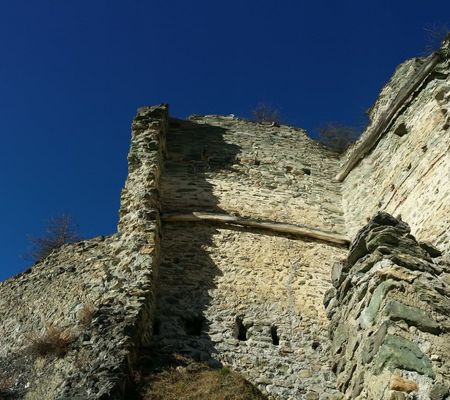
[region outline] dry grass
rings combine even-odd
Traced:
[[[72,331],[54,326],[50,326],[41,334],[32,335],[28,338],[30,342],[28,349],[30,354],[42,357],[50,356],[63,357],[68,350],[71,343],[76,339],[76,335]]]
[[[200,363],[191,362],[186,366],[172,367],[152,376],[150,386],[144,391],[143,400],[264,400],[266,399],[258,390],[245,380],[238,374],[226,368],[218,369],[212,369]]]
[[[82,307],[78,314],[78,321],[79,325],[85,328],[89,327],[92,321],[96,311],[97,310],[93,302],[86,302]]]
[[[60,357],[64,356],[73,342],[81,335],[82,331],[89,327],[93,319],[97,309],[92,302],[88,302],[83,305],[78,314],[78,327],[74,327],[73,329],[63,328],[52,325],[47,326],[43,332],[38,334],[36,333],[32,334],[27,337],[29,343],[27,347],[27,352],[32,355],[42,357],[53,356]]]
[[[15,384],[15,380],[13,378],[9,377],[0,377],[0,395],[5,392],[9,391],[13,388]]]

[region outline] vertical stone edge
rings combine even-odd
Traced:
[[[128,155],[128,176],[121,194],[121,204],[119,214],[118,233],[130,253],[130,269],[146,271],[142,284],[143,292],[138,294],[141,304],[134,326],[132,338],[132,348],[128,355],[128,364],[131,376],[138,357],[138,352],[141,347],[149,345],[152,337],[152,330],[155,302],[155,288],[160,257],[161,222],[160,215],[161,206],[160,197],[160,183],[166,151],[166,137],[168,126],[168,107],[165,103],[157,106],[147,106],[138,109],[137,114],[132,123],[132,137],[130,149]]]
[[[139,109],[135,118],[132,123],[132,136],[130,148],[128,155],[128,176],[121,194],[121,202],[119,214],[118,232],[127,243],[134,242],[138,247],[154,241],[154,233],[159,231],[160,219],[159,215],[160,207],[160,198],[159,194],[161,173],[166,152],[166,135],[168,123],[168,106],[163,104],[156,106],[143,107]]]

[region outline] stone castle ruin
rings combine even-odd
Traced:
[[[399,66],[370,111],[371,123],[356,144],[341,156],[310,139],[302,129],[247,121],[231,116],[193,116],[186,120],[170,118],[167,105],[140,108],[133,122],[128,177],[121,198],[118,233],[63,246],[25,272],[0,283],[0,382],[9,382],[9,387],[0,387],[0,397],[27,399],[127,399],[132,377],[143,355],[180,353],[215,366],[228,366],[242,375],[270,399],[398,399],[450,399],[450,61],[448,40],[438,51],[427,57],[409,60]],[[55,326],[71,338],[67,351],[61,357],[38,357],[27,350],[32,340]],[[90,309],[90,318],[79,318]]]

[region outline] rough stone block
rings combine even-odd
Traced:
[[[374,370],[375,374],[380,374],[384,368],[386,368],[392,371],[398,368],[410,371],[415,371],[419,373],[433,378],[435,375],[433,370],[431,361],[429,359],[419,348],[416,344],[399,336],[391,335],[387,335],[379,351],[375,361]]]
[[[415,307],[413,307],[406,305],[394,300],[389,300],[386,304],[383,311],[386,316],[393,320],[403,320],[409,324],[415,326],[422,331],[437,334],[441,331],[440,327],[438,323],[428,316],[428,313]]]

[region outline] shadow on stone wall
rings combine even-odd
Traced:
[[[150,368],[155,369],[171,361],[174,353],[190,357],[216,367],[222,366],[216,355],[215,345],[211,338],[210,321],[206,315],[212,299],[210,291],[216,288],[216,280],[222,273],[212,259],[207,249],[214,245],[212,237],[218,230],[209,224],[165,222],[162,229],[161,263],[160,263],[156,297],[157,306],[153,328],[154,340],[152,348],[145,352],[151,360]],[[212,183],[206,178],[228,173],[232,168],[240,149],[237,145],[228,143],[224,140],[225,128],[188,121],[171,119],[167,136],[167,158],[162,178],[161,199],[163,213],[185,213],[195,211],[224,212],[218,205],[218,198],[214,195]]]
[[[190,222],[164,222],[162,228],[161,259],[155,297],[156,307],[152,346],[142,352],[142,369],[150,372],[179,364],[173,354],[180,354],[219,368],[224,364],[233,368],[261,390],[278,398],[289,398],[319,395],[311,388],[320,386],[320,391],[332,395],[336,393],[333,375],[328,369],[328,338],[321,324],[325,322],[316,308],[321,306],[327,260],[344,249],[329,249],[328,244],[278,234],[235,226],[217,227],[210,223]],[[247,200],[248,214],[265,215],[257,210],[270,209],[275,202],[293,208],[275,195],[279,174],[269,161],[262,166],[254,155],[253,141],[257,142],[258,136],[250,136],[245,123],[221,117],[216,119],[211,117],[188,121],[171,120],[167,136],[167,158],[161,181],[162,214],[183,214],[197,211],[226,214],[239,209]],[[251,131],[251,135],[265,134],[268,138],[264,143],[266,153],[281,151],[270,139],[273,133],[257,126]],[[263,197],[256,194],[249,200],[248,193],[259,186],[265,191]],[[306,280],[312,280],[304,290],[300,289]],[[286,135],[288,145],[292,136]],[[273,187],[265,186],[269,182]]]

